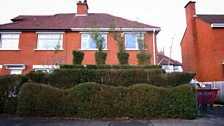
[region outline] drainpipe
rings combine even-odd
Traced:
[[[153,55],[154,59],[153,57],[154,63],[155,66],[156,64],[156,51],[155,38],[155,29],[153,29]]]

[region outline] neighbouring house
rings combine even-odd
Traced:
[[[183,72],[182,65],[181,63],[168,57],[163,53],[165,52],[159,52],[157,53],[158,65],[161,65],[163,69],[167,72]]]
[[[139,52],[137,40],[137,32],[144,32],[144,37],[147,47],[147,52],[152,55],[151,64],[157,64],[156,49],[157,51],[156,36],[159,32],[161,28],[154,26],[132,21],[119,17],[103,13],[88,13],[88,8],[87,0],[83,2],[79,1],[77,4],[77,13],[49,15],[47,16],[22,15],[11,19],[11,23],[0,25],[0,75],[7,74],[25,74],[33,70],[42,71],[47,71],[51,67],[58,67],[58,64],[72,64],[72,50],[79,50],[85,53],[83,64],[95,64],[94,54],[97,49],[94,41],[91,39],[90,34],[91,30],[96,29],[101,33],[104,38],[105,42],[104,50],[108,53],[106,61],[106,64],[118,64],[117,54],[118,48],[115,41],[110,33],[110,27],[114,20],[116,24],[115,31],[125,35],[125,44],[126,50],[129,54],[129,64],[137,64],[136,54]]]
[[[186,19],[187,27],[181,42],[182,56],[183,71],[188,71],[196,72],[196,77],[197,81],[204,83],[210,84],[214,87],[222,89],[218,92],[223,96],[219,95],[218,99],[224,102],[224,94],[223,90],[224,84],[224,15],[210,14],[196,14],[195,7],[195,2],[191,1],[185,6],[186,14]]]

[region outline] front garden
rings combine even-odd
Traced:
[[[140,65],[136,66],[128,65],[89,65],[85,66],[81,65],[62,65],[61,68],[56,70],[50,74],[31,72],[26,75],[6,75],[0,77],[0,114],[14,114],[22,116],[66,117],[85,118],[124,118],[122,117],[139,119],[160,118],[180,118],[191,119],[197,117],[197,111],[196,92],[193,86],[187,83],[194,77],[195,73],[166,73],[161,68],[161,66],[149,65]]]

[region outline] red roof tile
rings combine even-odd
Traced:
[[[168,65],[168,64],[177,66],[181,66],[183,65],[179,62],[168,57],[163,54],[164,53],[159,52],[157,55],[158,60],[158,64],[161,65]]]
[[[33,29],[31,30],[46,29],[52,29],[50,30],[59,29],[57,30],[76,28],[109,28],[113,21],[113,19],[116,23],[116,27],[119,28],[135,28],[140,25],[140,28],[160,28],[158,27],[140,23],[138,23],[135,21],[131,21],[123,18],[101,13],[91,13],[87,15],[89,16],[78,16],[74,13],[71,14],[60,14],[44,16],[19,16],[12,19],[10,20],[14,21],[14,22],[6,24],[0,25],[0,30],[8,30],[15,29],[24,30],[28,30]]]

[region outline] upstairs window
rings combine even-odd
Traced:
[[[1,49],[4,50],[18,50],[19,42],[19,33],[4,33],[0,34],[0,51]]]
[[[81,35],[81,50],[97,50],[96,44],[94,40],[91,38],[91,34],[85,34],[87,33]],[[103,45],[103,49],[106,49],[107,47],[107,36],[105,33],[103,34],[102,35],[104,39]]]
[[[62,33],[39,33],[38,35],[37,50],[61,50],[62,48],[62,43],[63,37]]]
[[[144,33],[143,36],[138,35],[140,34],[130,33],[126,33],[125,36],[125,44],[126,50],[139,50],[138,45],[138,39],[144,39]]]

